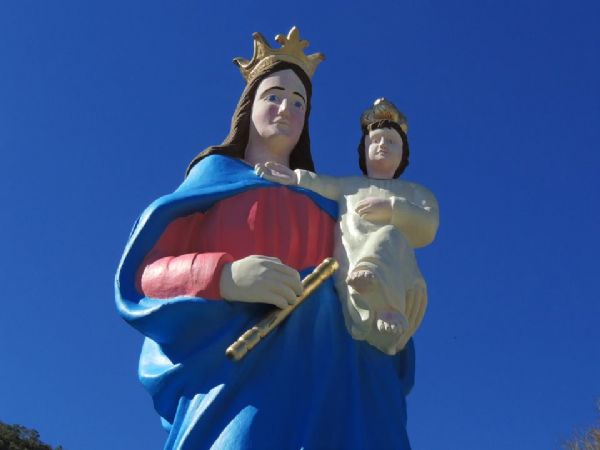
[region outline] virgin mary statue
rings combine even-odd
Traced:
[[[252,168],[257,162],[276,161],[289,167],[313,170],[308,124],[311,107],[312,76],[322,54],[304,55],[308,42],[301,40],[295,27],[286,36],[275,37],[282,47],[272,49],[261,35],[255,32],[253,60],[235,59],[247,83],[233,116],[230,133],[221,145],[208,147],[190,162],[184,181],[174,192],[157,199],[141,214],[132,231],[116,275],[116,304],[122,317],[145,336],[139,364],[139,378],[151,396],[168,436],[164,449],[408,449],[405,397],[413,385],[414,359],[412,341],[398,355],[388,356],[365,342],[354,340],[347,332],[339,298],[331,281],[325,283],[240,363],[227,360],[224,350],[271,309],[293,303],[300,288],[300,278],[333,253],[333,239],[338,210],[335,202],[298,187],[287,187],[258,178]]]

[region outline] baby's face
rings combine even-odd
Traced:
[[[365,137],[366,167],[369,178],[388,179],[392,179],[402,160],[403,148],[403,143],[400,135],[394,128],[383,128],[373,130]]]

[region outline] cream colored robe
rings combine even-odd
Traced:
[[[377,314],[392,311],[405,315],[408,290],[422,288],[425,305],[427,300],[426,285],[417,264],[413,249],[427,245],[434,239],[439,221],[437,201],[431,192],[418,184],[398,179],[385,180],[368,178],[363,176],[338,178],[315,174],[306,170],[295,169],[299,185],[339,203],[339,215],[334,256],[341,265],[336,275],[336,286],[342,303],[346,325],[351,335],[358,340],[365,340],[387,354],[394,354],[401,350],[421,322],[425,309],[415,317],[402,334],[379,331],[376,326]],[[356,204],[367,197],[392,199],[392,217],[389,224],[375,223],[362,218],[355,212]],[[346,284],[347,275],[357,267],[370,269],[376,276],[374,286],[365,294],[361,294]]]

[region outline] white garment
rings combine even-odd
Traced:
[[[339,215],[334,256],[341,265],[336,275],[336,287],[343,304],[344,315],[348,331],[356,340],[365,340],[385,353],[394,354],[401,350],[419,325],[424,315],[424,307],[402,335],[379,331],[376,325],[377,314],[389,311],[405,314],[407,291],[421,287],[426,300],[426,285],[415,259],[414,248],[428,245],[435,236],[439,221],[437,201],[431,192],[417,184],[398,179],[382,180],[362,176],[335,178],[295,169],[299,185],[338,202]],[[362,218],[355,211],[356,205],[362,200],[369,197],[391,199],[392,215],[390,224],[374,223]],[[360,294],[346,283],[347,275],[357,268],[366,268],[375,274],[374,287],[364,294]]]

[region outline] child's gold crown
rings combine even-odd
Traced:
[[[238,66],[247,83],[251,80],[267,65],[275,61],[284,61],[292,63],[298,66],[311,78],[320,62],[326,58],[322,53],[316,53],[309,55],[304,55],[304,50],[310,43],[305,40],[300,40],[299,31],[294,25],[290,30],[287,36],[277,35],[274,39],[283,46],[278,49],[273,49],[266,41],[262,34],[257,32],[253,33],[254,45],[254,53],[251,61],[240,57],[234,58],[233,62]]]
[[[408,128],[407,120],[403,113],[391,102],[383,98],[377,98],[374,103],[373,106],[363,112],[360,119],[362,130],[368,130],[369,125],[375,122],[383,120],[388,120],[395,123],[407,134]]]

